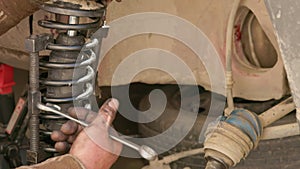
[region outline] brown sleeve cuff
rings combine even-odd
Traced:
[[[29,166],[23,166],[16,169],[86,169],[79,159],[76,157],[72,155],[68,154],[65,155],[52,158],[51,158],[41,163],[35,165]]]

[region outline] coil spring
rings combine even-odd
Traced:
[[[51,51],[50,56],[45,56],[40,59],[40,69],[46,71],[47,77],[40,77],[40,85],[46,89],[43,95],[43,102],[46,102],[48,106],[65,111],[68,107],[72,106],[72,102],[79,102],[82,106],[87,106],[87,101],[93,92],[93,88],[92,81],[95,75],[94,67],[96,60],[96,55],[92,48],[98,47],[98,40],[94,39],[87,43],[85,41],[88,35],[83,36],[84,31],[90,31],[95,30],[103,24],[103,17],[105,13],[105,7],[98,4],[99,6],[93,8],[93,10],[80,9],[80,5],[61,1],[53,1],[53,3],[46,3],[41,5],[41,8],[46,11],[61,16],[68,17],[68,23],[64,23],[59,21],[47,20],[41,20],[38,22],[39,26],[50,29],[53,29],[61,31],[52,43],[48,43],[45,48],[46,49]],[[43,113],[40,118],[44,128],[40,130],[41,140],[47,142],[43,149],[47,152],[52,153],[56,153],[55,149],[51,146],[52,143],[49,138],[52,130],[57,130],[65,120],[63,117],[50,113]],[[79,23],[79,18],[82,18],[82,16],[94,21],[87,23]]]

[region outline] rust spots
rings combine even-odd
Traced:
[[[54,35],[52,36],[58,35],[59,31],[58,33],[58,30],[54,29],[49,29],[50,34]],[[47,15],[44,15],[44,19],[43,17],[44,20],[48,20],[51,18]]]
[[[236,41],[240,41],[241,39],[242,34],[241,31],[241,25],[235,25],[234,27],[235,31],[234,36],[235,34],[235,39]]]
[[[58,35],[59,34],[58,30],[54,29],[50,29],[50,33],[54,36]]]

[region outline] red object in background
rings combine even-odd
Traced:
[[[13,92],[12,88],[15,84],[14,79],[14,68],[8,65],[4,64],[0,64],[0,95],[9,94]]]

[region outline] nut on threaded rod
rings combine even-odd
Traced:
[[[225,165],[220,162],[214,159],[209,159],[208,161],[205,169],[227,169],[227,167],[223,166]]]

